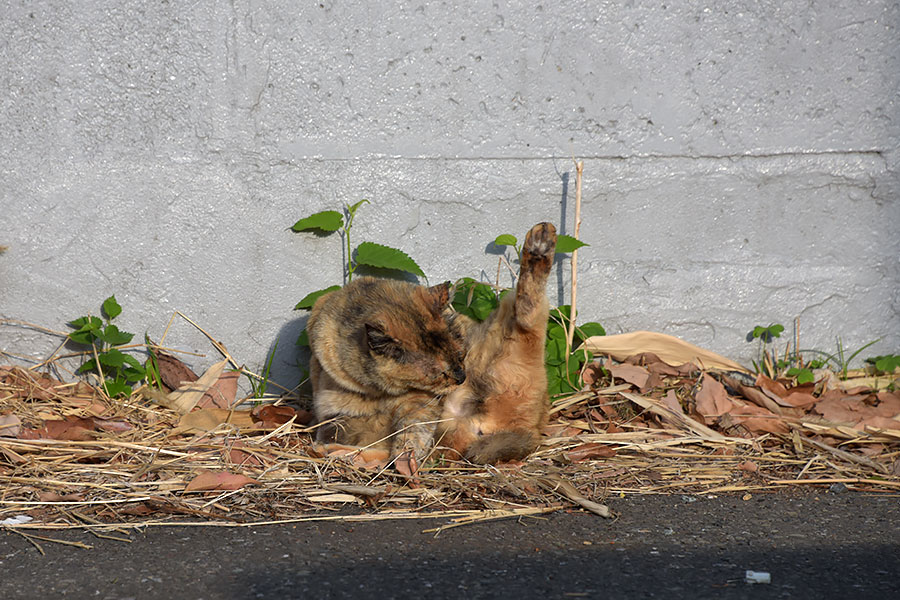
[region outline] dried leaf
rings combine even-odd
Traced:
[[[616,450],[612,447],[608,445],[593,442],[583,444],[564,453],[565,457],[572,462],[580,462],[586,460],[593,459],[610,458],[616,455]]]
[[[791,391],[788,395],[783,398],[784,403],[794,407],[809,409],[820,400],[816,397],[809,393],[805,393],[796,391]]]
[[[38,497],[39,501],[44,502],[83,502],[85,498],[82,494],[72,493],[74,494],[63,494],[63,495],[48,491],[38,492]]]
[[[645,331],[638,331],[625,334],[589,337],[584,343],[585,348],[596,355],[609,355],[621,362],[631,356],[642,353],[653,353],[669,365],[676,366],[693,363],[705,369],[721,369],[748,372],[746,368],[724,357],[669,335]]]
[[[20,419],[16,415],[8,414],[6,415],[0,415],[0,437],[18,437],[22,428]]]
[[[650,373],[646,368],[634,365],[626,364],[614,365],[607,361],[606,367],[613,377],[621,379],[636,386],[640,389],[644,389],[650,377]]]
[[[135,427],[126,421],[120,420],[116,420],[93,418],[92,421],[96,429],[110,433],[118,433],[133,430]]]
[[[183,385],[160,400],[163,405],[182,414],[190,412],[198,403],[219,378],[228,362],[227,358],[213,365],[197,380]]]
[[[783,398],[788,395],[787,389],[783,384],[768,377],[762,374],[759,374],[756,381],[756,385],[762,389],[770,392],[780,398]]]
[[[195,381],[200,378],[195,372],[182,361],[176,357],[155,348],[151,345],[150,350],[156,360],[161,380],[164,385],[171,390],[176,390],[184,384]]]
[[[247,485],[252,484],[260,485],[260,482],[243,475],[230,473],[226,471],[210,471],[204,470],[196,477],[189,482],[184,490],[185,492],[196,491],[227,490],[235,490],[240,489]]]
[[[265,405],[256,410],[252,411],[252,418],[256,421],[268,422],[277,425],[282,425],[290,420],[298,414],[293,408],[281,405]]]
[[[70,417],[63,420],[48,420],[44,422],[44,426],[36,431],[39,437],[53,439],[71,441],[83,441],[92,440],[96,438],[93,432],[95,427],[93,419],[85,418]]]
[[[240,371],[230,371],[222,374],[210,388],[205,393],[196,406],[200,408],[214,407],[227,409],[232,407],[235,403],[237,390],[237,385],[240,375]]]
[[[240,427],[253,427],[253,421],[249,411],[233,411],[215,408],[208,408],[191,412],[181,417],[176,428],[172,432],[172,436],[187,433],[201,433],[211,431],[223,424],[228,424]]]
[[[710,424],[715,421],[715,418],[731,410],[735,406],[729,398],[724,386],[708,374],[704,373],[701,382],[700,390],[695,394],[696,406],[698,411],[703,417],[706,423]]]
[[[726,416],[730,417],[733,423],[739,424],[751,432],[757,434],[765,432],[780,434],[788,434],[789,428],[781,418],[764,408],[751,404],[746,404],[731,410]]]

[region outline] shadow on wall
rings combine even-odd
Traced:
[[[262,365],[257,372],[262,375],[269,357],[274,350],[269,375],[269,382],[267,393],[281,395],[290,392],[299,393],[302,405],[310,395],[308,383],[304,383],[308,373],[309,357],[309,347],[297,345],[297,341],[300,335],[304,331],[309,316],[306,311],[283,325],[258,364]]]

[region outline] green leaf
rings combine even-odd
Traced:
[[[101,363],[105,367],[120,368],[125,364],[127,355],[114,348],[99,354],[98,357]]]
[[[81,317],[70,322],[69,325],[76,328],[80,331],[86,331],[97,330],[101,328],[103,323],[99,317]]]
[[[589,246],[586,243],[567,235],[559,235],[557,239],[556,249],[556,253],[568,253],[584,246]]]
[[[310,310],[318,299],[322,296],[333,291],[341,289],[340,285],[335,285],[327,288],[315,291],[308,294],[294,307],[294,310]]]
[[[772,324],[767,327],[759,326],[753,327],[752,336],[754,339],[761,338],[763,342],[768,343],[772,342],[774,338],[779,338],[784,329],[783,325],[779,324]]]
[[[103,302],[102,306],[102,310],[108,319],[113,319],[120,314],[121,314],[122,310],[121,306],[117,302],[114,295],[112,295]]]
[[[457,311],[479,321],[485,320],[500,303],[490,285],[477,282],[470,278],[464,278],[457,285],[452,304]]]
[[[110,397],[113,397],[132,392],[132,387],[123,381],[107,380],[104,384],[106,392]]]
[[[127,367],[121,371],[125,378],[128,383],[134,383],[138,382],[142,380],[146,377],[146,371],[142,368]]]
[[[502,234],[495,239],[493,243],[498,246],[517,246],[517,238],[510,234]]]
[[[814,381],[814,375],[810,369],[793,367],[787,371],[787,375],[792,377],[796,377],[798,384],[810,383]]]
[[[548,392],[550,396],[560,395],[561,380],[558,368],[548,365],[546,369],[548,384]]]
[[[77,374],[81,374],[92,371],[96,370],[96,361],[92,358],[81,365],[76,371]]]
[[[363,242],[357,247],[356,263],[379,268],[384,268],[397,270],[414,274],[421,277],[426,276],[421,269],[408,255],[400,250],[379,244],[368,242]]]
[[[124,354],[124,360],[125,364],[129,365],[130,368],[140,370],[143,372],[145,372],[143,365],[136,359],[132,355]]]
[[[305,328],[300,334],[295,345],[309,347],[309,342],[308,333]]]
[[[110,324],[98,336],[101,340],[111,345],[119,345],[126,344],[132,340],[135,334],[133,334],[119,330],[116,325]]]
[[[368,199],[363,199],[352,205],[347,208],[349,215],[354,216],[357,210],[365,203],[369,203]]]
[[[567,335],[565,328],[561,325],[552,321],[548,326],[548,330],[547,334],[548,340],[553,339],[558,339],[565,340]]]
[[[291,228],[293,231],[298,232],[318,229],[325,232],[335,232],[343,226],[343,217],[340,212],[332,210],[327,210],[316,213],[298,221]]]
[[[68,334],[68,338],[72,341],[80,344],[91,345],[94,340],[98,338],[95,330],[80,330]]]
[[[549,339],[545,348],[545,360],[547,365],[564,365],[566,357],[566,339]]]
[[[571,314],[571,307],[567,305],[560,306],[551,308],[549,312],[550,320],[558,323],[567,328],[569,321]]]
[[[590,337],[597,336],[605,336],[605,329],[599,323],[593,322],[587,322],[577,327],[576,331],[579,337],[582,341]]]
[[[878,372],[887,373],[889,374],[894,372],[897,367],[900,366],[900,356],[896,355],[886,355],[884,356],[880,356],[873,359],[867,359],[867,362],[874,362],[875,367]]]

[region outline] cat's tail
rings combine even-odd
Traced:
[[[523,459],[537,448],[540,444],[540,436],[536,431],[520,430],[498,432],[481,436],[473,442],[465,452],[466,459],[476,464],[492,464],[500,462]]]

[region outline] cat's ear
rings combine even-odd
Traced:
[[[377,354],[396,358],[403,352],[399,342],[385,333],[381,327],[369,323],[365,323],[365,331],[367,344],[370,350]]]
[[[438,316],[450,302],[450,298],[449,294],[451,287],[451,283],[448,281],[428,288],[426,289],[429,300],[429,307],[432,313]]]

